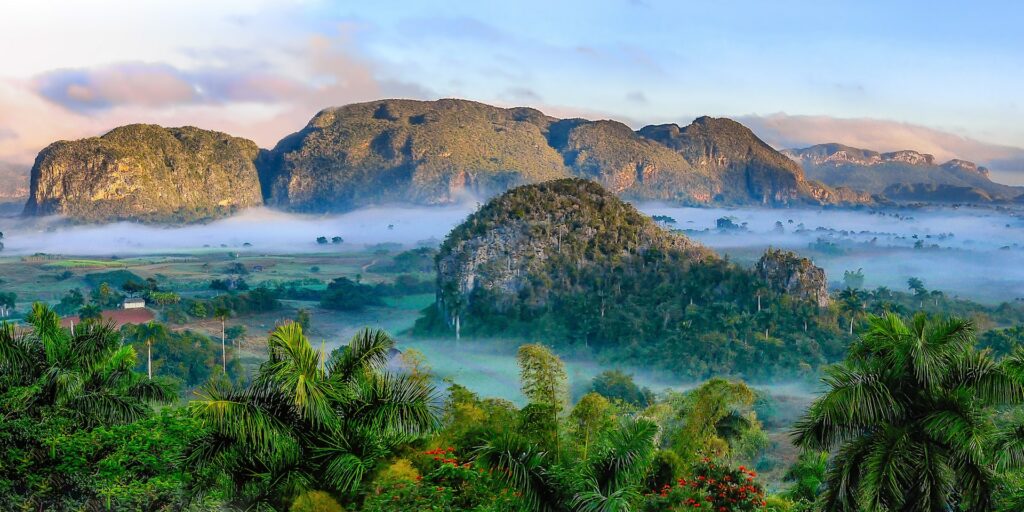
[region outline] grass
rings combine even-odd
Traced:
[[[127,264],[119,260],[106,260],[84,259],[65,259],[46,263],[41,267],[44,269],[60,269],[83,268],[127,268]]]

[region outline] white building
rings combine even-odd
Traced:
[[[122,306],[123,309],[134,309],[145,308],[146,304],[145,299],[141,298],[126,298],[123,303]]]

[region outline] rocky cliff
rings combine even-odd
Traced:
[[[816,303],[820,307],[827,307],[830,302],[827,286],[827,279],[823,269],[814,265],[809,259],[799,256],[792,252],[769,248],[755,265],[755,273],[777,292],[783,293]]]
[[[813,146],[807,148],[785,150],[781,152],[801,165],[809,177],[834,187],[846,187],[884,196],[890,199],[936,202],[963,201],[981,202],[1010,200],[1024,194],[1024,188],[991,182],[988,169],[972,162],[956,159],[939,164],[932,155],[909,150],[884,153],[832,143]]]
[[[259,205],[262,201],[255,162],[259,151],[254,142],[220,133],[191,127],[165,128],[153,125],[130,125],[115,129],[101,137],[52,143],[39,154],[32,169],[29,196],[24,213],[31,215],[61,214],[76,220],[92,222],[118,220],[131,220],[155,222],[192,222],[222,217],[242,208]]]
[[[837,203],[855,196],[837,194],[828,187],[805,180],[801,168],[765,144],[739,123],[725,119],[701,118],[683,129],[675,125],[642,128],[638,133],[620,122],[553,118],[531,108],[500,108],[464,100],[449,99],[434,101],[384,100],[327,109],[316,115],[304,129],[284,139],[261,159],[261,174],[269,203],[297,211],[333,211],[389,201],[428,204],[450,203],[467,196],[491,196],[517,185],[570,176],[591,178],[624,198],[667,200],[690,204],[722,203],[783,205],[797,203]]]

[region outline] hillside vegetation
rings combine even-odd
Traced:
[[[25,214],[39,215],[61,214],[80,221],[97,222],[119,220],[134,220],[146,222],[191,222],[223,217],[241,208],[262,204],[255,162],[259,150],[254,142],[220,133],[191,127],[171,128],[140,124],[120,127],[100,137],[53,143],[40,153],[32,169],[29,199],[25,208]]]
[[[450,203],[468,195],[490,196],[517,185],[570,176],[587,177],[626,198],[670,200],[687,204],[727,203],[788,204],[801,202],[828,203],[859,200],[805,180],[800,168],[758,139],[746,128],[731,120],[702,118],[686,129],[687,138],[666,139],[656,126],[635,131],[620,122],[552,118],[530,108],[501,108],[465,100],[445,99],[436,101],[384,100],[322,110],[304,129],[286,138],[260,159],[265,193],[273,205],[301,211],[333,211],[392,200],[427,204]]]
[[[666,230],[592,181],[567,179],[515,188],[485,205],[449,234],[437,258],[438,300],[417,323],[417,333],[538,338],[559,347],[588,348],[618,360],[653,365],[686,377],[699,378],[722,372],[762,379],[808,371],[840,356],[847,341],[829,311],[824,272],[805,259],[777,251],[766,253],[757,272],[737,266],[683,236]]]

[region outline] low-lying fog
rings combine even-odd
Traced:
[[[831,282],[839,287],[845,270],[863,269],[866,287],[886,286],[905,290],[907,277],[920,277],[928,288],[990,302],[1024,298],[1024,224],[1016,212],[987,209],[908,209],[881,211],[864,211],[808,209],[753,209],[681,208],[645,203],[640,207],[646,214],[671,216],[676,222],[665,226],[685,231],[690,236],[740,262],[750,265],[768,245],[791,249],[811,257],[827,270]],[[338,215],[299,215],[264,209],[252,209],[231,218],[203,225],[169,228],[120,223],[98,226],[72,226],[56,218],[33,220],[0,217],[0,230],[5,233],[3,255],[25,255],[39,252],[70,255],[114,255],[222,250],[280,253],[346,251],[377,243],[436,244],[475,208],[473,204],[459,206],[416,208],[409,207],[369,208]],[[343,237],[344,244],[323,246],[315,241],[317,237]],[[728,217],[736,229],[717,229],[716,220]]]

